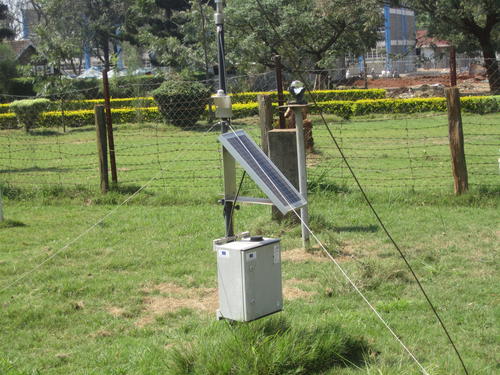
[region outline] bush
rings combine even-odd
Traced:
[[[32,100],[24,100],[16,101],[10,104],[10,108],[15,114],[18,121],[21,126],[22,124],[27,132],[33,127],[37,124],[43,111],[49,107],[50,103],[49,99],[34,99]]]
[[[15,58],[15,54],[13,52],[11,48],[6,45],[0,44],[0,94],[10,94],[10,87],[12,78],[16,77],[17,73]]]
[[[330,101],[349,101],[367,99],[382,99],[386,97],[386,90],[382,89],[352,89],[348,90],[323,90],[311,91],[311,95],[306,92],[306,100],[310,102],[317,101],[315,102]],[[256,96],[260,94],[266,95],[270,95],[273,101],[277,103],[277,91],[272,92],[246,92],[231,95],[233,103],[250,103],[256,101]],[[289,95],[289,93],[285,90],[284,95]]]
[[[152,75],[143,75],[141,76],[130,76],[114,77],[109,80],[110,86],[110,96],[113,98],[128,98],[140,96],[148,96],[153,90],[158,89],[164,80],[164,76]],[[102,87],[100,87],[100,97],[103,97],[102,91]]]
[[[95,79],[86,78],[88,79],[64,79],[64,99],[68,100],[83,99],[89,99],[100,98],[100,88],[102,85],[102,81]],[[38,82],[35,88],[36,95],[41,96],[53,96],[60,97],[61,93],[61,88],[51,84],[51,78],[50,78],[44,82]]]
[[[19,78],[14,78],[10,80],[9,95],[21,97],[31,97],[36,95],[34,88],[34,83],[32,78],[28,77],[21,77]]]
[[[472,97],[462,97],[461,99],[462,109],[467,112],[473,113],[482,114],[492,113],[500,111],[500,96],[494,96],[476,97],[470,96]]]
[[[210,90],[200,82],[192,81],[169,80],[164,82],[158,89],[152,92],[153,97],[158,105],[159,110],[165,120],[173,125],[183,127],[194,126],[204,112],[210,96]]]

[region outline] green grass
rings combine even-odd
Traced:
[[[2,172],[5,224],[0,227],[0,375],[35,374],[178,374],[182,373],[281,374],[289,373],[350,375],[361,374],[418,374],[417,367],[338,271],[314,246],[309,253],[293,250],[301,246],[300,227],[271,221],[269,207],[244,205],[235,217],[236,230],[282,238],[285,297],[285,311],[253,323],[232,325],[215,321],[216,297],[216,273],[211,241],[223,235],[222,207],[217,202],[221,180],[190,188],[167,181],[157,181],[122,208],[116,206],[151,176],[151,171],[130,170],[122,172],[123,184],[104,197],[97,192],[94,170],[87,175],[74,168],[48,175],[15,175],[22,164],[12,164],[16,167]],[[465,196],[455,197],[448,186],[419,185],[406,182],[401,185],[369,186],[370,171],[364,170],[361,157],[356,165],[374,205],[411,262],[457,344],[471,374],[494,375],[500,370],[497,364],[500,310],[498,306],[499,256],[498,210],[500,205],[498,176],[482,176]],[[318,178],[317,170],[326,169],[328,161],[321,159],[310,169],[310,205],[311,227],[358,286],[431,374],[461,374],[461,367],[407,269],[373,218],[362,198],[339,167]],[[93,151],[91,130],[57,135],[73,154]],[[213,147],[216,132],[209,134],[203,147],[176,152],[180,138],[168,138],[169,155],[185,160],[202,159],[208,146]],[[117,129],[117,139],[129,139],[127,145],[146,144],[157,130],[153,127]],[[52,143],[55,135],[41,135],[28,138],[39,142],[39,156],[24,155],[44,169],[42,143]],[[498,115],[464,117],[491,134]],[[333,152],[318,125],[316,142],[319,157]],[[62,251],[65,245],[113,209],[114,213],[81,239]],[[368,127],[382,125],[364,117],[357,134],[371,134]],[[154,157],[145,152],[129,161],[150,162]],[[424,131],[425,120],[418,119],[410,123]],[[393,119],[383,125],[395,127],[403,120]],[[204,163],[186,162],[192,170]],[[12,282],[30,270],[28,276],[10,286]],[[251,125],[239,125],[259,134]],[[169,129],[156,129],[169,137]],[[255,190],[252,185],[244,186],[252,194]],[[13,136],[27,137],[17,131]]]
[[[307,369],[311,363],[322,362],[304,373],[361,374],[416,374],[416,367],[331,263],[307,258],[300,262],[285,260],[282,268],[286,288],[297,288],[309,293],[297,299],[288,299],[278,317],[285,320],[287,330],[272,331],[271,340],[262,331],[271,317],[247,326],[238,324],[234,338],[224,322],[214,322],[214,307],[200,308],[199,303],[216,288],[215,259],[211,250],[211,239],[222,235],[221,208],[214,201],[191,205],[186,202],[155,204],[162,199],[153,194],[147,199],[121,208],[101,225],[23,280],[1,293],[0,350],[3,355],[0,372],[8,374],[138,374],[179,373],[179,366],[190,365],[197,374],[210,362],[214,373],[233,363],[237,374],[266,373],[286,373],[290,368]],[[498,335],[497,285],[498,281],[498,196],[492,195],[456,200],[451,195],[440,200],[429,194],[409,192],[393,199],[380,195],[373,196],[377,208],[414,266],[452,334],[473,374],[494,374],[499,369],[494,366]],[[353,279],[429,371],[434,374],[460,373],[460,367],[440,329],[403,264],[358,196],[353,193],[324,193],[311,196],[311,227],[330,249]],[[7,219],[21,221],[26,226],[0,229],[0,286],[5,286],[46,259],[115,206],[72,203],[48,205],[46,200],[6,200],[5,211]],[[245,205],[237,214],[236,229],[282,237],[284,254],[300,246],[300,228],[271,222],[268,208]],[[318,350],[309,356],[293,354],[307,352],[306,348],[292,345],[295,339]],[[257,357],[270,366],[267,372],[250,359]],[[226,358],[222,353],[228,344],[232,349]],[[339,362],[342,355],[355,364]]]
[[[422,117],[405,115],[397,117],[366,116],[343,122],[332,116],[327,116],[330,128],[344,151],[353,169],[367,190],[376,191],[398,190],[403,189],[449,191],[453,188],[446,116],[442,114],[426,115]],[[184,195],[190,192],[192,197],[199,196],[199,190],[217,195],[222,189],[217,125],[209,132],[206,124],[197,129],[183,130],[162,124],[144,124],[140,125],[120,125],[115,127],[115,141],[119,183],[123,186],[140,186],[156,176],[148,189]],[[82,127],[63,133],[56,130],[37,129],[27,136],[20,130],[0,130],[0,180],[14,187],[35,190],[59,187],[97,190],[99,182],[98,160],[95,142],[95,131],[93,127]],[[470,184],[474,188],[498,186],[498,129],[500,114],[478,115],[463,114],[466,157]],[[337,187],[355,189],[353,181],[319,116],[312,116],[314,127],[315,153],[309,156],[309,181],[317,187],[328,189]],[[261,138],[255,117],[235,121],[234,127],[246,129],[255,139]],[[246,184],[246,190],[256,194],[255,186]]]

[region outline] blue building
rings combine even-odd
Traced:
[[[380,38],[376,46],[365,54],[367,69],[369,73],[372,69],[378,74],[383,71],[406,73],[416,71],[416,23],[415,12],[408,8],[397,8],[386,5],[379,10],[383,13],[384,24],[380,31]],[[359,63],[352,73],[356,73],[363,70],[363,57],[360,57],[357,62]],[[353,65],[351,60],[351,68]]]

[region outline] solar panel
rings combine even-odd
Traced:
[[[236,130],[238,131],[225,133],[219,136],[220,141],[234,159],[238,161],[249,175],[280,211],[284,214],[292,210],[305,206],[307,202],[304,198],[286,178],[250,137],[242,130]]]

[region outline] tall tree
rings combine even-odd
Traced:
[[[14,31],[9,27],[5,27],[5,25],[0,24],[0,42],[5,39],[12,38],[15,36]],[[9,18],[9,10],[7,5],[3,3],[0,2],[0,22],[2,23],[8,20]]]
[[[180,69],[187,69],[193,71],[208,71],[208,67],[215,59],[214,27],[208,23],[213,20],[213,10],[208,0],[143,0],[141,12],[143,19],[141,23],[139,42],[143,45],[147,45],[158,64],[171,66]]]
[[[429,31],[431,35],[435,35],[451,41],[459,51],[465,51],[470,53],[480,50],[484,59],[491,92],[500,92],[500,73],[496,53],[500,48],[500,0],[407,0],[406,3],[415,9],[428,15],[429,19]]]
[[[76,54],[82,55],[84,49],[92,51],[95,57],[101,59],[105,68],[109,70],[113,53],[112,44],[116,42],[131,39],[133,35],[129,33],[129,29],[134,29],[134,21],[138,18],[131,13],[135,10],[133,6],[136,0],[82,0],[78,1],[66,0],[31,0],[36,6],[41,18],[41,24],[37,30],[38,38],[41,45],[46,47],[45,51],[49,57],[53,54],[55,59],[64,57],[70,60],[74,59]]]
[[[302,69],[324,70],[327,57],[348,52],[359,52],[350,47],[356,45],[355,40],[363,40],[365,46],[374,46],[378,37],[378,29],[382,22],[377,0],[354,1],[350,0],[234,0],[227,4],[228,44],[234,53],[229,56],[236,63],[242,64],[255,63],[265,66],[272,66],[271,55],[278,54],[283,55],[285,64],[292,61]]]

